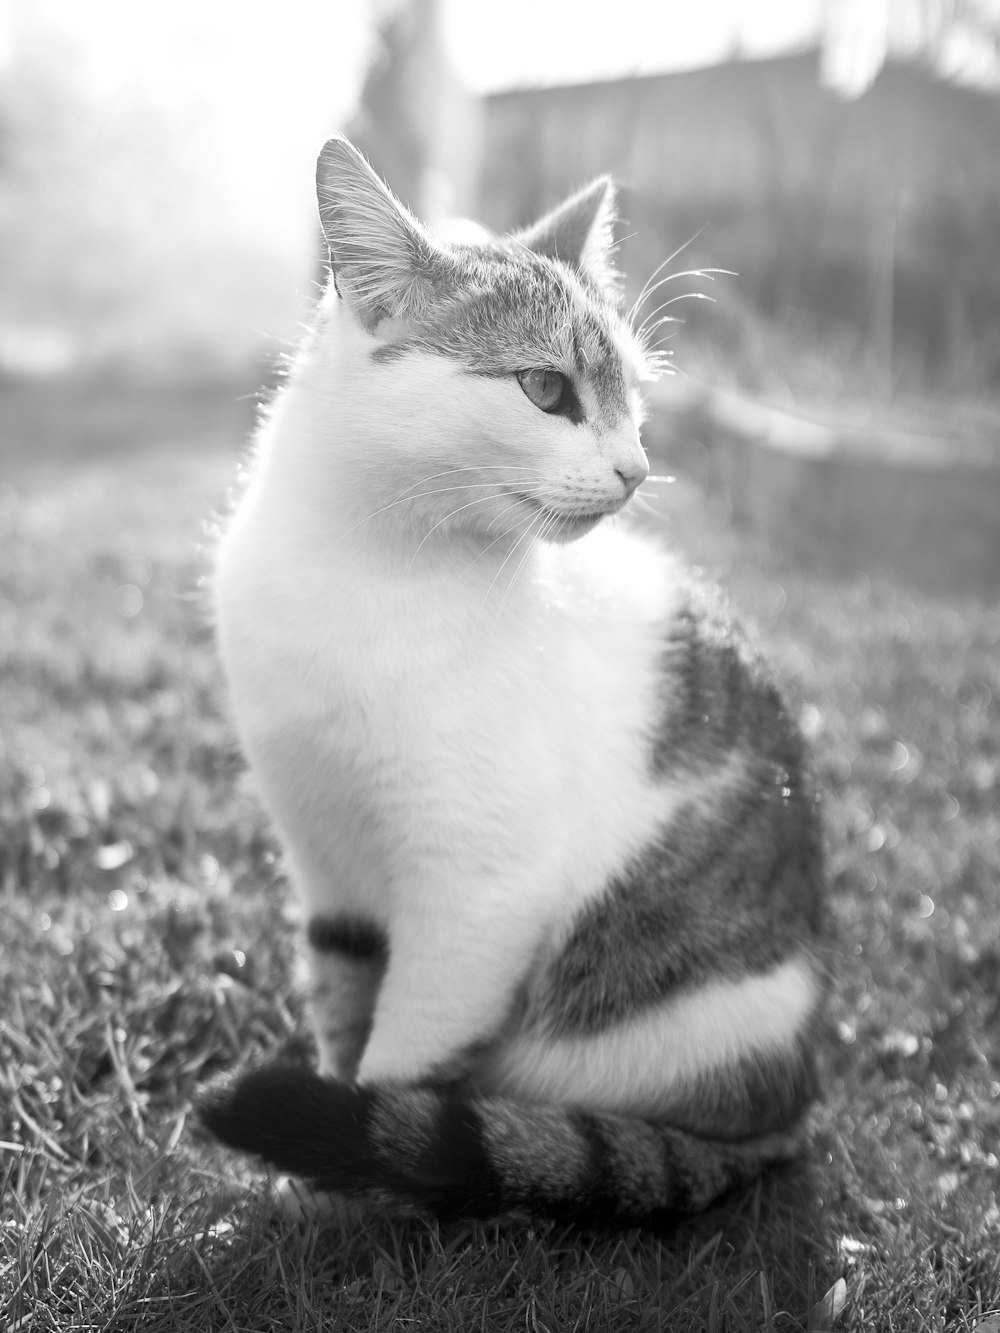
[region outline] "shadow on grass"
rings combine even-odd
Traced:
[[[508,1218],[491,1224],[439,1224],[419,1218],[393,1218],[376,1212],[359,1224],[300,1227],[269,1215],[266,1199],[236,1208],[218,1233],[227,1243],[208,1247],[197,1259],[220,1310],[238,1326],[273,1313],[260,1303],[263,1288],[280,1294],[273,1308],[296,1327],[333,1319],[343,1328],[513,1329],[726,1327],[763,1329],[801,1324],[826,1290],[823,1240],[816,1234],[816,1183],[812,1168],[805,1163],[768,1176],[742,1196],[666,1230],[581,1230]],[[262,1268],[273,1276],[262,1283]]]

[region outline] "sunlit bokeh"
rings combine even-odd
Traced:
[[[315,242],[312,173],[317,146],[349,116],[356,101],[371,37],[371,17],[363,3],[292,0],[281,7],[279,41],[271,8],[219,0],[184,0],[156,13],[122,0],[98,0],[79,6],[57,0],[5,0],[0,9],[0,53],[6,72],[2,106],[7,147],[0,192],[0,361],[43,370],[118,359],[141,365],[162,358],[236,366],[292,332],[310,294]]]

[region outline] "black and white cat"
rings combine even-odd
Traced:
[[[250,478],[219,549],[215,588],[218,634],[240,736],[304,905],[319,1069],[272,1064],[209,1094],[203,1116],[218,1137],[330,1192],[479,1217],[517,1208],[558,1216],[622,1219],[695,1209],[795,1151],[814,1086],[814,1024],[823,996],[820,832],[799,735],[768,673],[718,599],[648,540],[613,522],[645,477],[640,387],[653,359],[621,310],[611,258],[612,184],[599,179],[527,231],[473,245],[436,237],[404,210],[347,140],[333,138],[320,154],[317,189],[333,272],[312,333],[261,430]]]

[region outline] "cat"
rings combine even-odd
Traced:
[[[826,990],[820,818],[801,737],[768,671],[716,593],[625,523],[613,523],[648,473],[640,438],[642,381],[657,369],[645,336],[623,312],[613,249],[614,185],[602,177],[524,231],[471,244],[437,236],[404,209],[348,140],[336,136],[321,150],[316,181],[332,274],[312,331],[262,427],[248,483],[220,543],[214,584],[218,637],[238,731],[302,903],[319,1070],[278,1061],[208,1091],[201,1116],[217,1138],[329,1193],[453,1218],[514,1212],[617,1224],[698,1210],[797,1151],[816,1091],[816,1033]]]

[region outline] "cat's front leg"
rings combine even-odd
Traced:
[[[540,931],[539,925],[522,919],[489,917],[482,910],[484,894],[460,906],[452,899],[406,923],[406,929],[394,933],[385,974],[377,997],[370,1035],[357,1074],[361,1084],[385,1080],[412,1082],[433,1078],[461,1076],[473,1053],[496,1038],[504,1027],[534,953]]]
[[[386,969],[387,941],[385,934],[372,923],[345,912],[310,916],[306,933],[306,960],[310,1009],[318,1051],[318,1068],[322,1074],[353,1082],[371,1029],[377,993]]]
[[[318,1053],[318,1072],[345,1082],[355,1082],[361,1057],[371,1029],[376,996],[385,971],[387,955],[387,936],[376,924],[360,915],[326,908],[308,915],[305,943],[305,959],[309,1007]],[[337,1222],[346,1228],[354,1225],[368,1212],[368,1206],[330,1191],[314,1189],[308,1182],[284,1174],[275,1181],[275,1204],[280,1214],[295,1222]],[[309,899],[300,886],[309,912]]]

